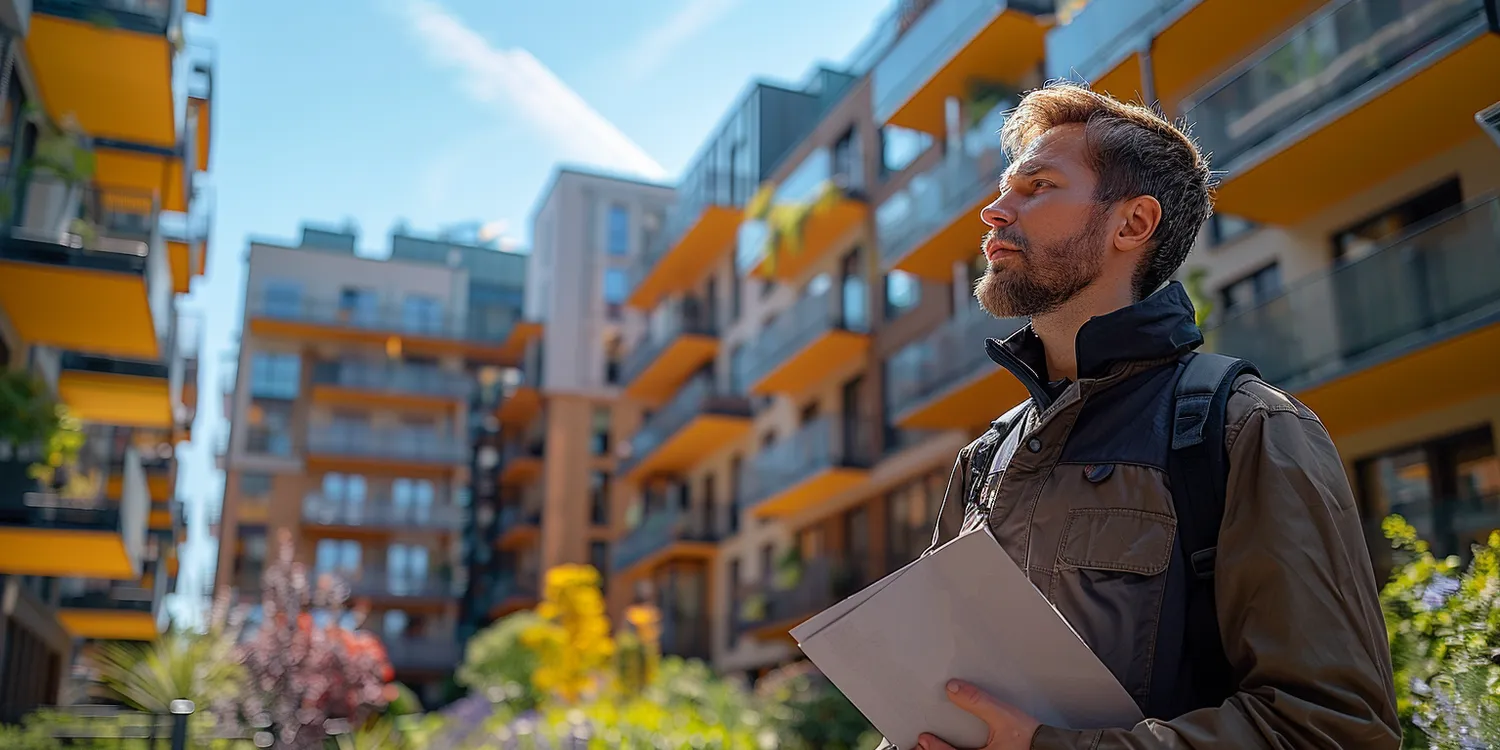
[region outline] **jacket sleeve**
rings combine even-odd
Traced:
[[[1170,721],[1148,720],[1128,730],[1072,731],[1043,726],[1032,739],[1034,750],[1120,750],[1256,748],[1354,748],[1395,750],[1401,746],[1388,642],[1358,508],[1334,444],[1317,417],[1294,399],[1259,382],[1250,382],[1232,395],[1226,421],[1226,442],[1230,447],[1230,471],[1216,566],[1216,602],[1226,656],[1239,678],[1240,690],[1218,708],[1196,710]]]

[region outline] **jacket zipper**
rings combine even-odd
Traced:
[[[997,364],[1003,367],[1020,380],[1038,407],[1038,413],[1044,413],[1051,405],[1054,400],[1042,383],[1038,374],[1028,365],[1002,346],[997,339],[987,339],[985,345],[987,354]]]

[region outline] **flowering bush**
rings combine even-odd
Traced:
[[[563,565],[547,570],[543,598],[536,610],[539,621],[521,633],[521,642],[537,653],[538,663],[532,678],[536,689],[567,704],[573,704],[585,697],[596,695],[614,649],[597,571],[593,567],[584,565]]]
[[[1457,557],[1436,560],[1413,527],[1397,515],[1384,520],[1383,531],[1406,562],[1395,571],[1381,594],[1392,654],[1399,711],[1405,730],[1405,746],[1463,750],[1500,747],[1500,637],[1500,533],[1491,533],[1485,545],[1475,545],[1470,566],[1461,572]]]

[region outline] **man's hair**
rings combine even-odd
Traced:
[[[1027,94],[1006,121],[1001,132],[1002,147],[1013,163],[1034,140],[1053,127],[1071,124],[1084,124],[1087,156],[1098,179],[1094,199],[1103,205],[1143,195],[1151,195],[1161,204],[1162,214],[1146,254],[1138,266],[1132,282],[1136,300],[1149,295],[1177,271],[1194,244],[1197,234],[1212,210],[1209,164],[1187,133],[1147,107],[1124,103],[1075,83],[1056,80]]]

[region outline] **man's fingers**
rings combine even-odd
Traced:
[[[922,750],[956,750],[955,748],[936,736],[928,733],[924,733],[919,736],[918,747]]]
[[[1007,726],[1013,718],[1006,707],[978,688],[968,683],[958,680],[950,680],[947,686],[947,696],[951,702],[985,722],[993,730]]]

